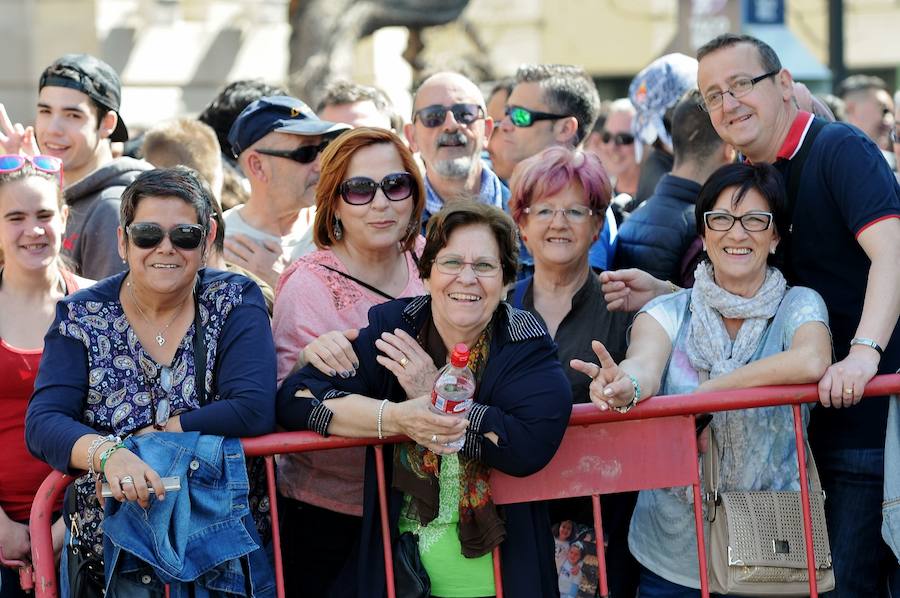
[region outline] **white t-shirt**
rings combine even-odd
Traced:
[[[289,263],[316,250],[313,238],[313,229],[312,224],[314,216],[315,208],[307,208],[301,211],[295,231],[289,235],[279,237],[257,229],[246,222],[240,213],[245,206],[239,205],[226,211],[223,216],[226,227],[226,239],[236,234],[242,234],[258,241],[267,240],[281,245],[285,257]]]

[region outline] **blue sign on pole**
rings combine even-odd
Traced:
[[[745,23],[753,25],[783,25],[785,22],[785,0],[745,0]]]

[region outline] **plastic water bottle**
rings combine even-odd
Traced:
[[[476,385],[474,374],[468,366],[469,350],[465,344],[460,343],[455,346],[451,354],[450,362],[439,371],[433,388],[431,410],[436,413],[466,418],[471,408]],[[465,440],[465,435],[459,440],[445,444],[447,447],[458,451],[463,447]]]

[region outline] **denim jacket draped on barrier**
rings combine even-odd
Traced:
[[[150,507],[145,510],[135,502],[107,501],[104,522],[104,548],[107,597],[160,595],[162,584],[170,584],[170,597],[194,596],[198,598],[234,596],[267,597],[275,595],[275,583],[271,565],[258,537],[248,504],[249,485],[244,455],[239,439],[189,433],[160,433],[128,438],[124,443],[162,477],[177,476],[181,481],[181,490],[166,492],[165,500],[159,501],[152,494]]]

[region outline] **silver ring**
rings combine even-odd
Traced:
[[[404,368],[406,367],[410,360],[404,355],[399,361],[399,365]]]
[[[436,434],[433,434],[431,438],[431,442],[434,444],[438,443],[437,442],[437,438]]]
[[[127,475],[120,478],[120,485],[122,485],[126,483],[134,484],[134,479],[131,475]]]

